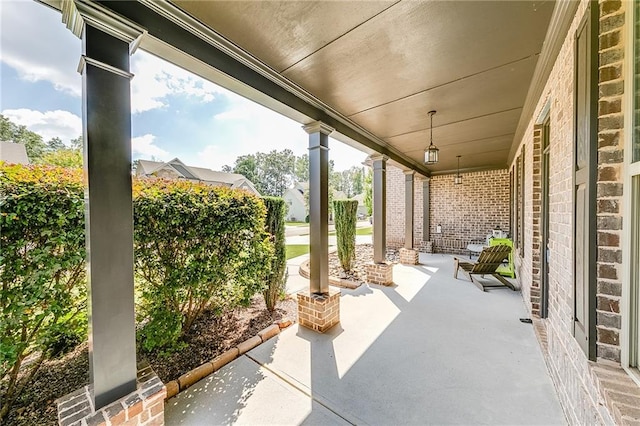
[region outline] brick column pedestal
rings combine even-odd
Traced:
[[[376,284],[388,286],[393,284],[393,264],[387,263],[370,263],[366,265],[367,282],[374,284]]]
[[[137,378],[137,390],[106,406],[96,411],[94,407],[92,394],[93,390],[91,385],[85,386],[57,400],[58,420],[59,425],[64,426],[75,425],[79,426],[90,425],[103,426],[121,424],[132,424],[148,426],[157,426],[164,425],[164,401],[167,389],[148,364],[139,364]]]
[[[330,289],[328,294],[314,294],[306,290],[297,293],[298,307],[298,319],[300,325],[321,333],[323,333],[340,322],[340,291],[334,289]]]
[[[402,248],[399,251],[400,263],[406,265],[415,265],[419,264],[419,253],[417,250]]]

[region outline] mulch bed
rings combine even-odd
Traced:
[[[297,301],[292,297],[278,303],[273,315],[267,311],[262,296],[258,295],[252,299],[252,304],[246,308],[239,308],[222,317],[216,318],[205,313],[194,325],[192,330],[184,339],[189,346],[181,351],[167,356],[158,352],[152,353],[138,354],[138,360],[145,359],[150,363],[154,370],[165,383],[212,359],[256,334],[276,321],[285,317],[297,322]],[[12,408],[3,425],[12,426],[57,425],[57,416],[55,400],[81,387],[89,382],[88,344],[84,343],[62,357],[44,363],[35,378]],[[344,273],[335,252],[329,255],[329,268],[331,276],[348,279],[355,282],[364,283],[366,279],[365,265],[373,260],[373,246],[369,244],[356,245],[356,262],[351,272]],[[399,261],[398,251],[388,250],[386,254],[387,261],[395,263]]]
[[[256,335],[260,331],[280,319],[287,317],[297,322],[297,300],[290,298],[280,302],[273,313],[267,312],[262,296],[258,295],[253,298],[250,306],[246,308],[239,308],[223,317],[217,318],[205,313],[194,325],[192,331],[184,338],[189,346],[180,352],[165,356],[159,353],[138,354],[138,360],[146,359],[158,375],[165,383],[208,361],[245,340]],[[88,344],[84,343],[59,359],[50,360],[41,367],[34,380],[23,393],[19,401],[15,403],[3,424],[9,426],[57,425],[57,416],[55,400],[81,387],[89,382]]]
[[[351,271],[344,272],[337,255],[337,251],[331,252],[329,255],[329,275],[333,277],[350,280],[356,283],[363,284],[366,282],[366,272],[365,265],[373,261],[373,244],[360,244],[356,246],[356,259]],[[399,263],[399,251],[392,249],[387,249],[386,256],[386,260],[391,263]]]

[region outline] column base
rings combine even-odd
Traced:
[[[137,390],[96,411],[94,407],[92,395],[94,390],[91,385],[85,386],[57,400],[58,424],[62,426],[87,424],[88,425],[106,425],[126,423],[147,426],[159,426],[164,425],[164,400],[166,396],[166,387],[147,363],[138,365],[137,382]]]
[[[406,265],[415,265],[419,264],[419,252],[416,250],[404,248],[401,248],[399,251],[400,263]]]
[[[301,291],[297,293],[298,307],[298,319],[300,325],[320,333],[323,333],[331,328],[340,322],[340,291],[334,289],[330,289],[328,294],[313,294],[306,290]]]
[[[393,284],[393,264],[387,263],[368,263],[366,267],[367,282],[374,284],[389,286]]]

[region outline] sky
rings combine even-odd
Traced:
[[[131,58],[131,72],[135,75],[131,83],[132,123],[132,159],[153,159],[167,161],[177,157],[188,165],[220,170],[224,165],[233,165],[237,156],[288,148],[298,156],[307,152],[308,136],[298,123],[173,65],[139,49]],[[62,23],[60,13],[31,0],[0,0],[0,112],[13,122],[41,135],[45,141],[58,136],[66,143],[82,134],[81,76],[77,71],[81,50],[81,42]],[[330,159],[334,160],[335,170],[344,170],[354,166],[360,166],[367,154],[330,138]]]

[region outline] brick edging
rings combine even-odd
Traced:
[[[355,289],[359,287],[362,283],[336,277],[332,276],[328,277],[329,284],[338,287],[350,289]],[[310,260],[306,260],[299,266],[299,275],[307,279],[310,279],[309,264]]]
[[[287,328],[293,324],[292,320],[285,318],[276,322],[270,326],[262,330],[256,335],[248,339],[219,355],[212,360],[201,365],[180,376],[180,377],[165,384],[166,388],[166,394],[165,401],[191,386],[207,376],[220,369],[243,354],[265,342],[271,338],[279,334],[281,330]]]

